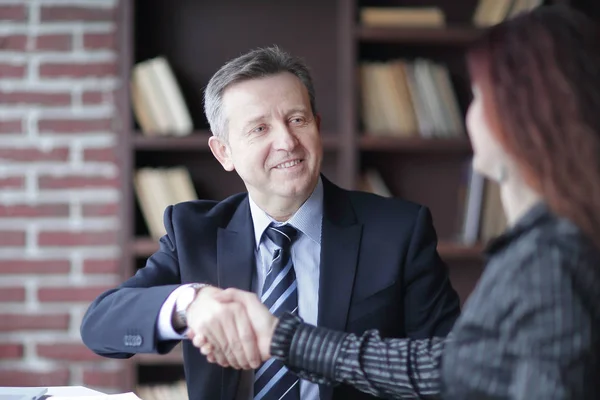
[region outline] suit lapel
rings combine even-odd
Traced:
[[[255,258],[254,249],[255,243],[252,220],[247,197],[238,207],[227,227],[218,229],[217,236],[218,287],[227,288],[232,287],[251,292],[252,276],[255,266]],[[228,400],[235,397],[240,377],[240,372],[232,368],[223,368],[222,382],[221,400]]]
[[[324,193],[324,211],[322,233],[319,291],[319,308],[318,325],[343,332],[346,328],[347,318],[354,286],[354,282],[358,260],[358,255],[362,232],[362,225],[357,220],[346,193],[323,177]],[[333,391],[332,387],[320,385],[320,400],[330,400]]]
[[[227,227],[218,229],[217,240],[218,285],[222,288],[226,288],[233,287],[248,291],[251,291],[252,272],[255,266],[255,259],[254,248],[255,244],[252,220],[248,201],[246,198],[238,207]]]
[[[348,312],[353,289],[362,229],[362,225],[358,224],[350,226],[338,226],[324,218],[320,270],[319,295],[319,312],[318,325],[337,330],[345,330]]]

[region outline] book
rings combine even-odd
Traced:
[[[143,134],[148,136],[165,135],[185,136],[191,133],[193,129],[192,120],[174,73],[166,58],[162,57],[157,57],[136,64],[132,70],[130,82],[131,103],[135,117],[142,130]]]
[[[360,21],[363,26],[378,27],[443,27],[445,24],[445,16],[442,10],[437,7],[362,7],[360,11]]]

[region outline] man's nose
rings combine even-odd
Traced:
[[[280,127],[274,132],[275,134],[274,147],[278,150],[283,150],[290,151],[294,149],[298,143],[298,140],[294,133],[287,127]]]

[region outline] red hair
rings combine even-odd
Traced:
[[[472,80],[481,85],[484,96],[484,105],[493,123],[500,127],[495,132],[500,143],[516,161],[527,182],[539,193],[554,212],[569,219],[581,228],[600,248],[600,31],[597,25],[582,14],[563,6],[550,6],[539,8],[489,28],[467,53],[467,62]]]

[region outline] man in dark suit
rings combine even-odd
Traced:
[[[205,109],[213,134],[208,143],[214,155],[226,170],[238,172],[248,191],[219,202],[198,200],[167,207],[164,220],[167,234],[160,240],[160,249],[148,259],[146,266],[118,287],[99,296],[89,308],[80,327],[84,343],[99,355],[125,359],[137,353],[167,353],[183,338],[185,369],[190,399],[309,399],[360,399],[369,397],[349,387],[327,388],[299,379],[274,358],[261,365],[258,350],[260,343],[242,340],[253,370],[241,372],[236,369],[249,367],[234,362],[229,369],[210,363],[186,336],[216,335],[223,338],[238,336],[246,339],[254,334],[248,317],[238,303],[221,303],[214,298],[222,289],[232,287],[255,292],[275,315],[288,311],[297,313],[308,323],[359,334],[369,329],[379,329],[383,336],[421,338],[447,335],[459,313],[459,299],[450,284],[446,268],[436,252],[437,238],[428,209],[417,204],[339,188],[320,174],[322,148],[312,82],[305,64],[275,47],[252,51],[227,63],[211,79],[205,92]]]

